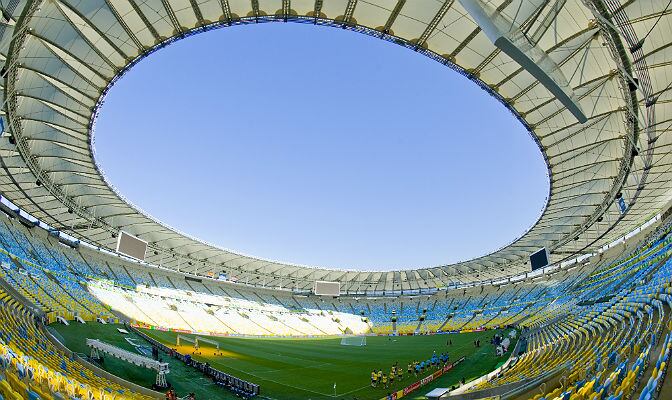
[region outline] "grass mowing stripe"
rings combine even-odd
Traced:
[[[90,350],[85,343],[87,338],[94,338],[127,350],[135,352],[135,348],[125,338],[131,338],[139,344],[148,345],[146,341],[132,332],[127,335],[120,334],[116,328],[123,328],[123,325],[90,323],[82,324],[72,322],[69,326],[55,324],[48,326],[50,330],[58,332],[59,338],[67,348],[75,352],[89,354]],[[168,381],[172,383],[177,393],[182,397],[191,392],[195,393],[198,399],[213,399],[234,400],[239,398],[226,390],[215,385],[199,372],[179,361],[163,355],[163,361],[168,362],[170,367],[170,372],[167,377]],[[156,373],[147,369],[141,368],[111,357],[105,357],[103,362],[100,366],[107,371],[137,384],[150,388],[155,381]]]
[[[264,373],[269,373],[285,371],[299,370],[309,368],[313,368],[320,367],[326,365],[333,365],[329,363],[321,363],[323,364],[319,364],[310,366],[299,367],[287,369],[276,369],[265,371],[259,371],[257,372]]]
[[[329,396],[331,395],[320,392],[313,391],[308,389],[273,380],[256,374],[249,371],[241,370],[232,367],[230,368],[234,370],[241,374],[266,381],[275,383],[275,384],[292,388],[297,390],[304,391],[325,396]],[[244,378],[249,380],[254,381],[254,379]],[[210,365],[218,365],[214,363]],[[311,368],[309,367],[303,367],[306,368]],[[241,375],[236,375],[239,376]]]
[[[316,397],[305,397],[307,392],[330,399],[334,396],[330,389],[337,383],[337,397],[356,393],[361,400],[378,399],[386,394],[386,390],[378,388],[372,389],[369,384],[370,370],[383,368],[386,373],[395,361],[399,361],[403,368],[410,361],[422,358],[429,358],[434,350],[438,352],[448,351],[453,360],[465,355],[468,359],[434,384],[449,386],[460,380],[463,375],[467,379],[479,376],[492,370],[496,364],[506,358],[494,356],[494,347],[488,344],[493,332],[479,332],[457,335],[443,335],[390,338],[384,337],[367,337],[367,346],[361,347],[340,346],[340,339],[283,339],[215,338],[220,344],[220,348],[239,355],[231,358],[214,356],[209,353],[195,354],[196,359],[209,362],[214,367],[248,379],[262,386],[262,394],[281,400]],[[145,331],[165,343],[174,343],[174,334],[169,332]],[[398,390],[421,378],[407,377],[401,382],[395,381],[394,387],[388,390]],[[484,345],[476,349],[472,342],[478,338]],[[292,362],[297,362],[302,365],[287,366]],[[452,347],[447,345],[449,338],[453,343]],[[277,367],[267,368],[275,363]]]
[[[468,359],[409,398],[422,398],[422,394],[436,387],[449,387],[464,377],[468,379],[480,376],[494,369],[497,364],[509,357],[495,357],[493,346],[487,344],[494,332],[480,332],[455,335],[440,335],[391,338],[385,337],[368,337],[366,347],[340,346],[340,338],[315,338],[307,339],[210,337],[220,343],[221,355],[215,355],[215,348],[203,342],[199,354],[193,355],[196,360],[209,362],[215,368],[261,385],[261,393],[265,397],[277,400],[319,399],[334,400],[333,383],[337,383],[336,398],[368,400],[378,400],[389,392],[401,389],[429,374],[429,372],[417,377],[406,375],[406,364],[411,361],[429,358],[433,351],[442,352],[447,351],[453,360],[465,355]],[[114,345],[133,351],[134,347],[124,339],[135,335],[122,335],[116,331],[117,326],[91,323],[83,325],[74,323],[68,326],[58,325],[53,326],[64,339],[66,345],[74,351],[88,353],[85,338],[97,338]],[[211,383],[196,371],[175,360],[163,355],[164,361],[170,362],[169,381],[175,385],[180,397],[194,391],[199,399],[234,399],[233,395]],[[107,357],[103,366],[107,370],[133,382],[147,386],[154,382],[153,372],[136,368],[129,368],[129,364]],[[370,371],[381,368],[388,374],[391,365],[398,360],[404,371],[404,379],[388,389],[370,387]],[[174,348],[177,333],[146,330],[149,335]],[[194,347],[181,345],[180,351],[192,353]],[[476,348],[472,342],[481,339],[482,347]],[[447,340],[452,340],[453,346],[447,346]],[[146,344],[138,336],[139,343]]]

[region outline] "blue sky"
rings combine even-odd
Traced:
[[[548,192],[546,169],[540,153],[526,131],[505,108],[470,81],[442,65],[399,46],[342,29],[275,23],[232,27],[204,33],[173,44],[139,63],[110,91],[97,122],[95,139],[97,159],[110,182],[130,201],[171,226],[222,247],[265,258],[311,265],[371,269],[423,267],[465,260],[491,252],[520,236],[538,218]]]

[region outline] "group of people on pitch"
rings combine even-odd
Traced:
[[[447,364],[449,360],[449,356],[448,353],[442,353],[438,356],[435,351],[430,359],[423,361],[415,361],[407,364],[407,375],[409,376],[414,375],[415,377],[433,369],[441,368]],[[390,369],[390,373],[386,374],[380,369],[377,371],[373,370],[371,373],[371,387],[378,387],[379,385],[384,388],[388,388],[393,385],[395,380],[400,381],[404,379],[404,375],[403,368],[398,365],[397,361]]]
[[[171,388],[166,392],[165,397],[166,400],[179,400],[174,389]],[[188,394],[184,399],[189,400],[195,400],[196,398],[194,393],[193,392]]]

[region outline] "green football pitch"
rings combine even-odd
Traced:
[[[342,346],[340,338],[291,339],[287,338],[210,338],[220,343],[220,351],[216,353],[214,346],[204,343],[193,357],[227,373],[260,385],[261,397],[280,400],[313,399],[341,399],[378,400],[391,391],[402,389],[432,372],[417,376],[407,376],[406,367],[409,362],[430,358],[433,352],[448,352],[452,361],[464,356],[465,360],[439,379],[409,395],[408,399],[423,399],[423,394],[436,387],[450,387],[464,378],[468,381],[493,370],[510,356],[496,357],[494,347],[488,343],[496,331],[445,335],[390,337],[367,337],[366,346]],[[52,325],[63,343],[75,352],[88,353],[85,343],[86,338],[95,338],[131,350],[135,348],[131,342],[137,342],[139,335],[121,335],[114,325],[86,324],[72,324],[68,326]],[[215,386],[197,372],[164,354],[164,361],[169,361],[171,370],[168,379],[175,387],[179,396],[193,391],[199,399],[220,399],[235,398],[225,390]],[[104,363],[105,369],[123,378],[145,386],[153,384],[154,374],[107,357]],[[404,378],[388,389],[370,387],[370,371],[381,369],[387,374],[395,361],[404,367]],[[150,336],[183,353],[192,353],[195,349],[189,344],[176,348],[176,333],[150,330],[143,330]],[[477,348],[472,343],[480,338],[481,347]]]

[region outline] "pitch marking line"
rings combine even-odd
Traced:
[[[321,364],[310,365],[301,367],[289,368],[284,368],[268,370],[256,371],[259,373],[270,373],[281,372],[299,370],[303,369],[314,368],[329,365],[334,365],[330,363],[319,363]]]
[[[274,380],[266,378],[250,372],[241,370],[230,366],[226,367],[240,372],[266,381],[275,383],[282,386],[288,387],[302,391],[317,394],[321,396],[330,397],[334,397],[334,395],[315,391],[308,389],[287,384],[287,383]]]
[[[364,386],[347,392],[341,393],[339,393],[335,396],[333,394],[329,397],[335,397],[342,396],[352,393],[360,391],[367,388],[371,387],[370,385],[366,385]]]

